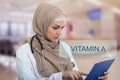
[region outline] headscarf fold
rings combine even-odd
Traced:
[[[34,51],[33,55],[34,55],[36,61],[37,67],[39,74],[45,77],[49,77],[51,74],[63,71],[72,70],[72,68],[71,63],[69,58],[63,58],[59,56],[59,40],[57,43],[55,42],[50,41],[47,36],[47,31],[49,26],[53,23],[55,19],[61,15],[64,15],[64,12],[58,7],[52,4],[48,3],[41,3],[37,8],[33,18],[33,29],[36,34],[34,38],[33,37],[32,47]],[[36,39],[38,38],[42,44],[44,49],[42,50],[41,51],[41,46],[38,40]],[[66,52],[65,54],[67,54]]]

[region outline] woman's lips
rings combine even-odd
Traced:
[[[58,37],[54,37],[54,39],[58,39]]]

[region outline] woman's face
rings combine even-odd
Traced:
[[[52,42],[57,42],[61,34],[61,32],[65,26],[66,22],[64,21],[55,21],[57,22],[53,22],[53,24],[48,27],[47,35],[49,40],[54,41]]]

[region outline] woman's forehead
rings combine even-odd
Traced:
[[[53,22],[52,26],[56,25],[61,26],[65,26],[66,25],[66,21],[62,21],[64,20],[60,21]]]
[[[62,22],[60,21],[65,21],[66,23],[66,19],[65,15],[62,14],[58,16],[54,21],[54,22],[58,21]]]

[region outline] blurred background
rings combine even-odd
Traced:
[[[120,35],[119,37],[120,31],[120,0],[0,0],[0,80],[17,80],[16,68],[16,64],[15,57],[16,53],[15,53],[19,46],[20,42],[21,42],[27,38],[30,38],[34,33],[32,30],[32,21],[33,15],[37,5],[41,2],[43,1],[47,1],[51,3],[55,4],[59,6],[66,12],[67,16],[67,22],[66,26],[63,31],[61,39],[65,39],[72,40],[76,39],[79,40],[117,40],[117,48],[118,54],[116,59],[110,70],[109,80],[117,80],[119,79],[120,69],[119,71],[120,63],[120,49],[119,51],[120,45]],[[94,62],[94,59],[75,59],[78,65],[80,70],[88,73],[92,67]]]

